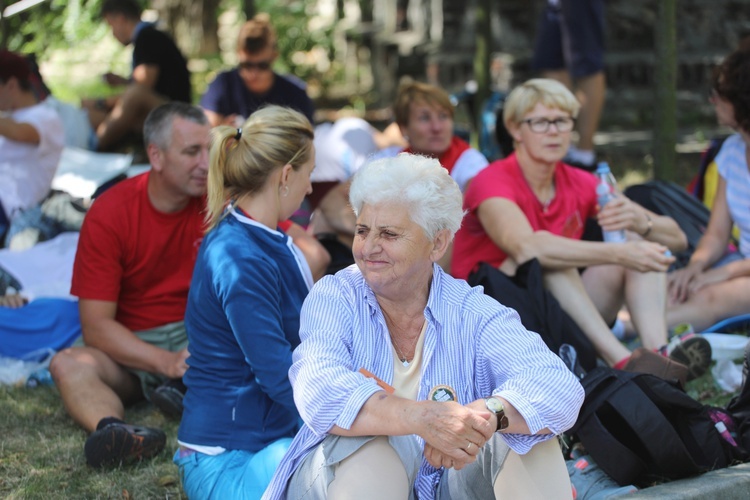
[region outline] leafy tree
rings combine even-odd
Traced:
[[[3,19],[3,46],[13,51],[41,55],[52,49],[64,48],[84,42],[92,42],[92,48],[108,31],[107,26],[102,23],[98,16],[101,0],[50,0],[39,4],[20,13]],[[6,6],[17,2],[5,2]]]
[[[328,67],[317,67],[317,61],[305,55],[318,46],[326,54],[331,52],[332,28],[310,31],[307,27],[308,19],[315,14],[315,0],[141,0],[143,5],[158,10],[160,19],[174,35],[179,46],[189,57],[204,57],[219,53],[217,19],[220,12],[232,8],[239,12],[237,23],[243,22],[242,12],[266,12],[270,14],[278,34],[280,55],[278,69],[294,73],[302,79],[322,82]],[[41,59],[51,50],[68,48],[85,44],[96,50],[96,43],[109,34],[109,29],[98,16],[102,0],[49,0],[8,18],[3,19],[3,39],[7,48],[14,51],[37,54]],[[16,1],[0,0],[8,6]]]

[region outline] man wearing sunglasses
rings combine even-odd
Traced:
[[[267,104],[274,104],[292,108],[304,114],[313,124],[313,103],[301,86],[274,72],[272,66],[278,55],[276,34],[267,14],[259,14],[243,25],[238,36],[237,51],[238,65],[233,69],[219,74],[201,98],[200,105],[205,111],[212,126],[224,124],[238,127],[258,108]]]

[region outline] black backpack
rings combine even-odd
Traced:
[[[739,450],[731,446],[717,430],[709,412],[710,408],[691,398],[676,384],[649,374],[626,372],[604,367],[598,367],[588,373],[581,381],[586,395],[578,420],[570,432],[581,441],[586,451],[603,470],[621,485],[649,486],[652,482],[682,478],[730,465],[733,460],[742,458]]]
[[[511,278],[489,264],[482,262],[468,278],[468,283],[473,286],[481,285],[484,289],[484,293],[492,297],[502,304],[517,311],[525,328],[539,334],[551,351],[559,355],[561,345],[566,344],[574,347],[581,367],[585,370],[595,368],[597,361],[597,355],[594,346],[579,327],[561,307],[553,295],[544,288],[541,265],[537,259],[533,259],[518,267],[515,275]]]
[[[710,211],[703,203],[675,183],[661,180],[652,180],[643,184],[631,186],[623,192],[627,197],[655,213],[668,216],[674,219],[686,235],[688,242],[688,249],[675,255],[676,259],[674,268],[684,267],[688,262],[699,241],[705,232],[710,216]]]

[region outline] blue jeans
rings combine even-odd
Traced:
[[[282,438],[272,443],[265,448],[255,453],[243,450],[229,450],[217,455],[208,455],[197,452],[186,453],[181,449],[176,452],[173,461],[178,466],[183,487],[188,499],[260,499],[268,485],[279,463],[291,444],[293,438]]]

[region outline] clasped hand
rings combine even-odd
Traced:
[[[493,435],[496,428],[493,415],[484,406],[483,400],[477,400],[465,406],[452,402],[426,402],[420,418],[423,423],[423,428],[419,435],[425,440],[424,453],[425,459],[434,467],[454,468],[458,471],[468,464],[474,462],[479,451]]]

